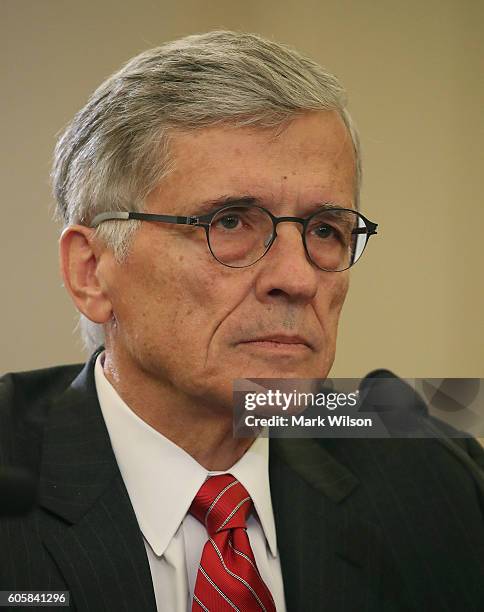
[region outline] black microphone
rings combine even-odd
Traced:
[[[36,500],[37,492],[37,483],[35,477],[30,472],[23,468],[15,467],[0,467],[0,516],[16,516],[25,514],[31,510]]]
[[[375,411],[390,435],[398,437],[422,437],[426,429],[424,425],[428,420],[429,416],[427,407],[418,393],[406,382],[388,370],[380,369],[369,373],[360,383],[359,387],[361,404],[359,411]],[[427,437],[432,435],[427,432]]]

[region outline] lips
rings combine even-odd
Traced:
[[[311,344],[306,338],[298,335],[275,334],[259,337],[253,338],[249,340],[245,340],[240,342],[241,344],[260,343],[271,343],[283,345],[303,345],[309,348],[313,348]]]

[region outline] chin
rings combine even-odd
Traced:
[[[249,343],[238,346],[236,362],[232,364],[233,367],[225,369],[225,375],[229,376],[233,373],[232,379],[241,378],[325,378],[331,369],[334,358],[334,352],[329,350],[321,351],[315,351],[306,346],[292,344],[279,346],[268,343]]]
[[[293,364],[288,364],[285,366],[276,366],[268,364],[267,365],[253,368],[249,368],[243,373],[233,378],[262,378],[285,379],[297,379],[326,378],[331,368],[331,364],[326,364],[319,366],[312,365],[302,366],[296,366]]]

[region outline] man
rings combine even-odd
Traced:
[[[136,57],[97,90],[66,131],[56,149],[53,186],[65,227],[59,244],[64,283],[82,317],[84,333],[95,352],[84,368],[72,366],[8,376],[2,381],[2,462],[27,468],[39,477],[38,505],[28,516],[5,519],[2,529],[1,589],[69,591],[74,610],[478,610],[483,600],[481,578],[484,535],[479,497],[479,449],[472,439],[461,443],[437,440],[278,440],[235,438],[232,434],[232,382],[241,378],[325,378],[334,360],[338,319],[348,289],[349,271],[377,226],[357,211],[361,164],[358,140],[338,80],[295,52],[254,35],[215,31],[166,44]]]

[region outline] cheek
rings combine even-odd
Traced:
[[[330,304],[330,309],[339,315],[348,291],[349,285],[349,275],[347,271],[339,273],[332,273],[337,275],[341,275],[341,277],[336,277],[335,281],[333,286],[332,297]]]
[[[318,317],[323,328],[328,332],[336,333],[336,329],[340,313],[346,297],[349,285],[349,276],[346,271],[341,273],[332,273],[332,276],[323,280],[326,281],[321,283],[321,287],[319,294]]]
[[[202,351],[207,348],[215,331],[243,298],[244,292],[240,282],[234,283],[234,271],[210,260],[207,262],[198,258],[181,257],[175,258],[166,256],[163,268],[159,266],[148,276],[140,269],[136,280],[137,292],[143,296],[143,319],[140,323],[150,332],[149,325],[165,338],[172,350],[179,351],[182,345],[186,351],[197,350]]]

